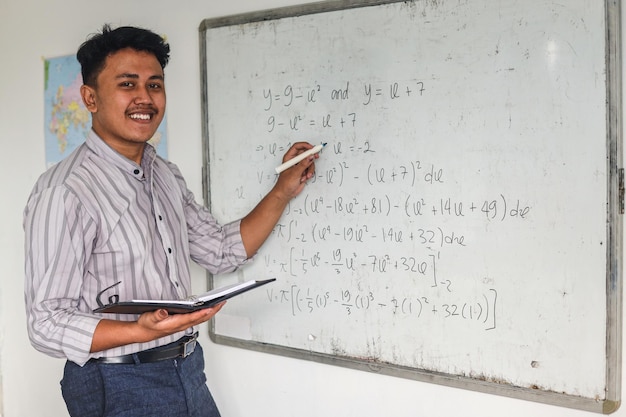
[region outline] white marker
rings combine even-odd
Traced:
[[[276,173],[278,174],[300,162],[306,158],[319,152],[326,146],[326,143],[323,143],[312,148],[306,151],[287,161],[279,166],[275,168]]]

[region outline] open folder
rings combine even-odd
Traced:
[[[194,311],[211,307],[223,301],[276,280],[276,278],[262,280],[253,280],[241,283],[234,284],[219,288],[214,289],[200,295],[192,296],[183,300],[135,300],[112,303],[98,308],[92,311],[98,313],[141,314],[145,312],[152,311],[159,309],[166,309],[170,314],[183,313],[188,313]]]

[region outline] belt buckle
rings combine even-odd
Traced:
[[[183,343],[182,356],[184,358],[188,357],[190,355],[194,352],[196,345],[197,341],[197,337],[193,337],[193,338]]]

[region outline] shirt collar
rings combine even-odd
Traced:
[[[144,152],[142,158],[142,164],[139,165],[119,153],[112,148],[91,129],[88,133],[86,140],[86,145],[97,155],[132,176],[139,180],[145,179],[144,170],[151,166],[156,156],[156,151],[153,146],[148,143],[144,148]]]

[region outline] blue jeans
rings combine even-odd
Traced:
[[[77,417],[220,417],[219,412],[206,384],[206,377],[204,371],[204,361],[202,349],[198,343],[194,352],[189,357],[142,364],[106,364],[90,361],[82,367],[70,361],[66,362],[61,388],[70,416]]]

